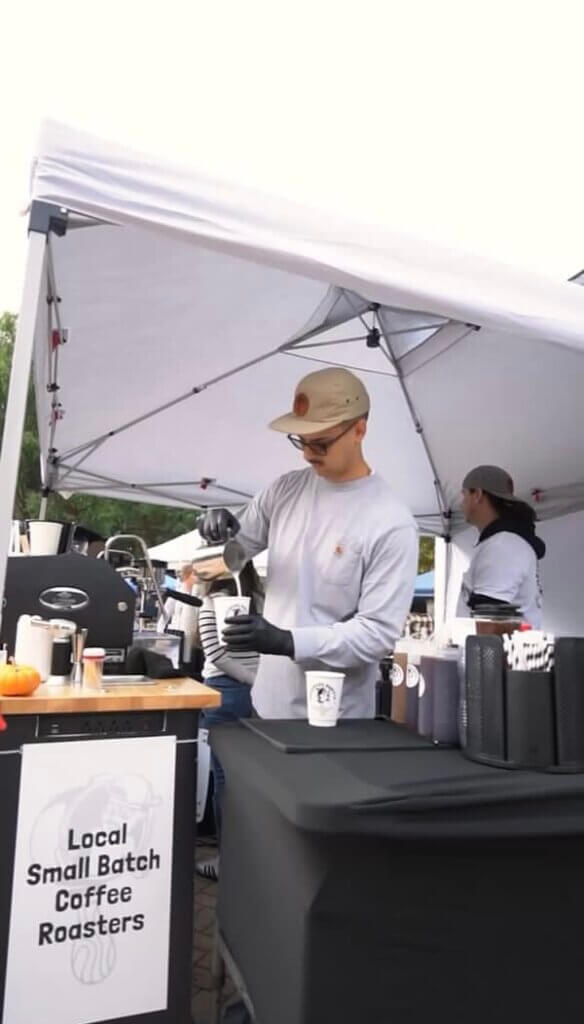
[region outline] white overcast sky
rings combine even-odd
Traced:
[[[18,214],[27,203],[29,167],[39,121],[46,115],[128,144],[248,182],[372,221],[387,223],[563,278],[584,267],[584,0],[338,0],[157,0],[103,0],[99,3],[25,0],[4,6],[0,70],[1,147],[0,172],[0,309],[19,310],[27,220]]]

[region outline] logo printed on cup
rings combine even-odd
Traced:
[[[396,663],[394,663],[391,670],[391,681],[393,686],[397,687],[403,684],[404,680],[404,672],[402,666]]]
[[[226,611],[225,618],[236,617],[248,614],[248,609],[244,603],[236,602],[229,606]]]
[[[408,664],[407,671],[407,677],[406,684],[408,688],[413,688],[418,685],[419,679],[420,674],[418,668],[412,664]]]
[[[336,694],[334,688],[327,684],[319,683],[312,687],[310,695],[312,700],[314,700],[317,704],[323,706],[336,704]]]
[[[212,598],[215,613],[217,633],[220,638],[223,634],[227,619],[235,619],[249,615],[250,599],[246,597],[238,597],[231,595],[229,596],[216,596]]]

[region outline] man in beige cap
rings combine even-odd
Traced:
[[[361,380],[344,368],[329,368],[309,374],[297,384],[291,412],[273,421],[269,427],[287,434],[290,442],[302,452],[308,468],[285,474],[253,499],[238,520],[224,508],[207,512],[199,530],[205,539],[217,544],[235,536],[249,558],[268,546],[270,561],[264,617],[255,615],[232,620],[223,634],[230,650],[256,650],[262,655],[252,695],[257,714],[267,718],[306,718],[305,670],[326,667],[346,673],[340,714],[349,717],[373,717],[375,713],[375,686],[378,662],[391,652],[400,634],[411,603],[417,568],[418,544],[417,528],[408,509],[395,498],[386,482],[367,466],[362,449],[370,407],[369,396]]]

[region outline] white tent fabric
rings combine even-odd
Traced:
[[[168,566],[173,569],[178,568],[184,563],[192,560],[198,550],[205,543],[196,529],[149,548],[149,556],[153,559],[167,562]]]
[[[166,561],[170,569],[178,569],[186,562],[196,560],[198,556],[203,554],[202,548],[206,546],[197,529],[186,533],[155,546],[149,549],[149,556],[154,559]],[[267,572],[268,554],[266,550],[253,559],[256,569],[260,575],[265,576]]]
[[[462,477],[469,466],[481,462],[503,463],[525,497],[537,491],[542,516],[549,496],[552,514],[584,506],[584,291],[574,285],[541,278],[402,235],[321,217],[317,212],[131,152],[49,122],[41,133],[32,182],[32,196],[81,215],[62,238],[52,237],[35,338],[35,371],[45,482],[48,488],[186,505],[239,504],[282,472],[301,465],[301,458],[282,436],[266,430],[267,421],[290,408],[293,387],[301,375],[329,362],[353,367],[363,378],[373,397],[367,455],[430,532],[449,533]],[[59,347],[57,369],[51,356],[51,328],[66,328],[68,343]]]

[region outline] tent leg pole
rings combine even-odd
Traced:
[[[47,240],[45,234],[33,231],[29,235],[28,251],[22,301],[13,353],[0,458],[0,595],[3,595],[14,503],[16,491],[30,377],[36,323],[39,303],[42,299],[42,288]]]
[[[48,496],[44,493],[41,498],[38,516],[39,520],[46,520],[47,514]]]
[[[441,537],[436,537],[434,552],[434,612],[435,632],[441,643],[443,639],[443,633],[446,621],[446,599],[448,575],[448,564],[450,544]]]

